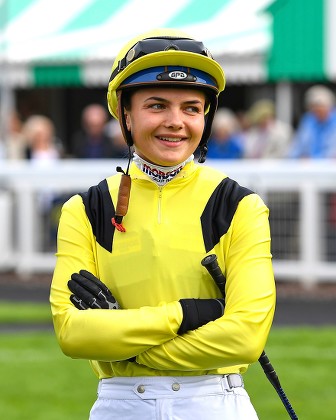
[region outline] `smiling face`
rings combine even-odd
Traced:
[[[205,93],[192,89],[160,88],[141,88],[132,94],[129,109],[125,110],[127,128],[132,134],[135,152],[146,161],[162,166],[173,166],[184,161],[195,151],[202,137],[204,125]]]

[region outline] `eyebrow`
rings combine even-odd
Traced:
[[[171,102],[167,99],[160,97],[153,96],[146,99],[145,98],[145,102],[150,100],[154,100],[167,103]],[[203,102],[195,98],[195,100],[183,101],[183,103],[188,104],[200,104]]]

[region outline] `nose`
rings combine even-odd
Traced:
[[[166,114],[166,118],[164,122],[165,127],[170,129],[179,130],[183,128],[183,114],[181,110],[176,108],[171,108]]]

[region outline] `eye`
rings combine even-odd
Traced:
[[[189,113],[196,114],[202,113],[203,109],[201,106],[190,105],[185,108],[185,111]]]
[[[162,103],[151,103],[153,104],[149,104],[148,107],[149,108],[156,110],[160,110],[165,109],[165,105]]]

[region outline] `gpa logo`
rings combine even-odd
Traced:
[[[179,80],[185,79],[189,76],[184,72],[182,71],[173,71],[169,73],[169,77],[172,79]]]

